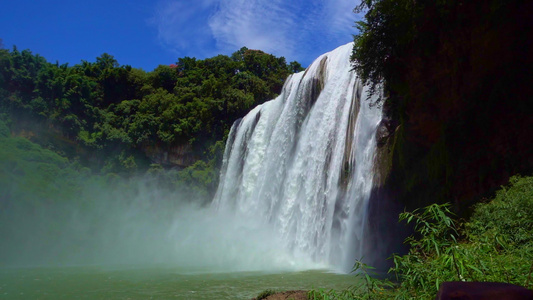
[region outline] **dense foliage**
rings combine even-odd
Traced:
[[[354,64],[354,68],[361,77],[364,83],[370,85],[372,93],[376,93],[377,89],[384,81],[386,77],[389,82],[398,65],[397,59],[414,37],[414,18],[419,17],[420,6],[414,1],[385,1],[363,0],[354,10],[357,14],[367,10],[364,20],[356,22],[356,27],[360,33],[355,38],[352,60]]]
[[[286,78],[290,73],[303,70],[297,62],[287,64],[284,57],[277,57],[260,51],[243,48],[229,56],[220,55],[202,60],[188,57],[180,58],[175,65],[161,65],[151,72],[119,64],[111,55],[104,53],[93,63],[85,61],[73,66],[53,64],[27,50],[19,51],[16,47],[12,50],[0,49],[0,111],[8,114],[13,121],[12,130],[72,157],[78,156],[82,162],[89,164],[92,169],[129,174],[138,169],[145,170],[149,167],[146,158],[147,149],[167,149],[176,145],[185,145],[198,154],[191,161],[207,157],[217,141],[223,140],[234,120],[246,114],[252,107],[274,97],[279,93]]]
[[[364,278],[352,290],[337,292],[311,292],[312,299],[434,299],[440,284],[445,281],[476,281],[505,282],[532,288],[533,256],[533,177],[522,177],[516,176],[511,178],[509,185],[501,188],[490,202],[476,204],[472,217],[467,221],[453,219],[448,204],[433,204],[420,210],[402,213],[399,219],[415,225],[415,234],[405,240],[411,247],[408,254],[402,256],[398,255],[393,256],[394,266],[389,272],[393,281],[375,279],[369,276],[372,269],[359,262],[356,265],[359,276]]]

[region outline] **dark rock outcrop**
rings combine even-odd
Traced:
[[[199,158],[197,154],[193,151],[193,147],[189,144],[185,142],[186,143],[178,143],[171,145],[147,145],[141,148],[152,163],[159,164],[166,167],[172,167],[185,168],[195,163]]]
[[[463,299],[467,300],[475,300],[479,299],[490,300],[533,300],[533,291],[520,286],[506,283],[494,282],[462,282],[445,282],[441,284],[436,300],[459,300]]]

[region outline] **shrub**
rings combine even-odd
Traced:
[[[495,199],[487,203],[481,203],[475,206],[475,211],[470,220],[466,225],[470,237],[478,240],[489,234],[496,238],[502,239],[514,246],[522,246],[533,243],[533,177],[527,177],[513,176],[509,182],[509,186],[501,188],[496,194]]]

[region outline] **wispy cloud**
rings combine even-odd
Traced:
[[[285,53],[291,49],[294,42],[290,40],[291,31],[286,30],[293,26],[295,18],[289,10],[285,9],[280,1],[246,0],[227,0],[220,2],[220,6],[216,12],[210,19],[209,25],[216,40],[218,48],[226,51],[244,46],[251,48],[272,52]]]
[[[295,0],[291,1],[279,0],[199,0],[192,2],[166,0],[159,3],[153,20],[158,29],[158,38],[163,45],[185,55],[212,55],[218,53],[228,54],[244,46],[254,49],[258,49],[281,56],[285,56],[289,60],[297,60],[306,64],[319,55],[351,40],[351,34],[355,32],[352,26],[356,16],[351,12],[356,4],[353,0]]]
[[[213,49],[213,39],[211,30],[208,24],[210,16],[216,1],[208,0],[182,1],[166,0],[157,3],[153,16],[148,22],[157,28],[157,38],[160,44],[165,48],[182,56],[208,56],[213,55],[216,49]]]

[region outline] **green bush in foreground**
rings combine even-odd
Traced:
[[[531,277],[533,269],[533,177],[522,177],[516,176],[511,178],[508,186],[501,189],[492,201],[476,205],[472,216],[468,222],[459,222],[452,219],[448,204],[433,204],[424,208],[400,214],[400,220],[414,224],[415,235],[405,240],[411,247],[409,253],[403,256],[393,255],[394,267],[389,270],[390,280],[379,280],[371,277],[371,269],[360,262],[356,263],[355,269],[364,280],[359,284],[348,290],[339,292],[312,291],[308,294],[310,299],[433,299],[441,283],[445,281],[486,281],[505,282],[532,288],[533,284]]]

